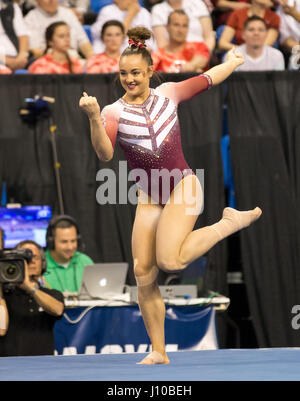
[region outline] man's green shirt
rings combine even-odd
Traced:
[[[44,277],[51,289],[55,289],[63,292],[67,291],[72,292],[79,292],[81,284],[83,274],[85,266],[93,264],[92,259],[88,256],[84,254],[76,251],[68,265],[68,267],[65,267],[56,262],[52,257],[48,249],[46,252],[47,267],[47,271]]]

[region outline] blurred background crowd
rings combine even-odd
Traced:
[[[154,35],[147,44],[152,56],[155,70],[163,72],[202,72],[224,60],[227,51],[234,46],[245,56],[245,64],[238,69],[250,71],[298,69],[300,56],[300,0],[99,0],[0,0],[0,70],[1,74],[22,73],[42,74],[63,73],[112,73],[118,71],[118,61],[121,53],[128,45],[126,34],[129,28],[142,25],[150,29]]]

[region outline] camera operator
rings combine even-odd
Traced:
[[[34,241],[26,240],[18,244],[16,250],[29,249],[32,253],[32,258],[30,262],[25,262],[25,278],[23,282],[18,284],[10,285],[0,283],[0,293],[2,310],[0,308],[0,356],[54,355],[54,341],[53,328],[56,321],[62,316],[64,308],[63,296],[59,291],[50,289],[44,287],[45,283],[42,275],[46,270],[46,260],[43,249]]]

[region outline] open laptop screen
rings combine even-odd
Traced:
[[[111,299],[119,295],[123,294],[128,270],[128,263],[95,263],[97,264],[85,266],[81,287],[79,294],[79,298],[84,299]]]

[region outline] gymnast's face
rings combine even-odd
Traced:
[[[126,92],[129,97],[133,99],[142,95],[149,90],[149,85],[150,79],[153,74],[153,67],[148,65],[146,60],[142,56],[141,54],[134,54],[132,55],[128,55],[121,57],[120,62],[120,81],[122,86]]]

